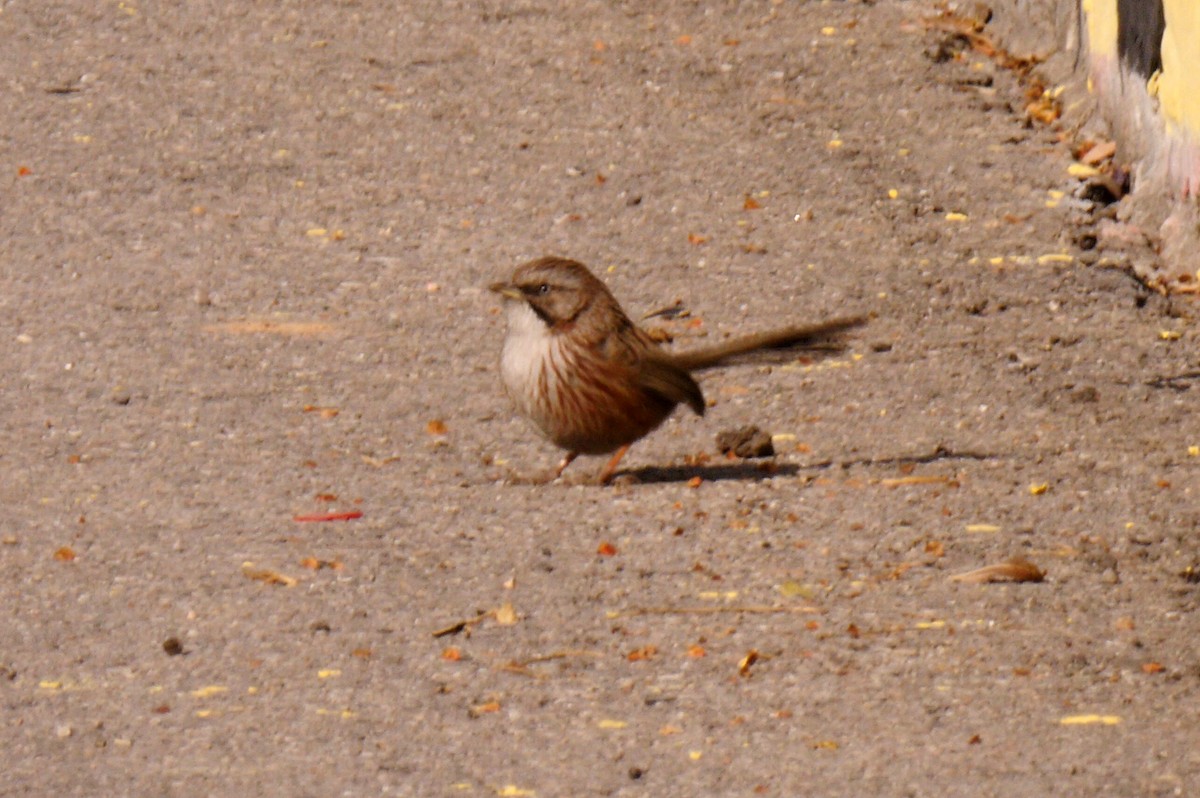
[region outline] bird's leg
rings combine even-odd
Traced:
[[[622,446],[617,450],[601,472],[598,479],[600,484],[606,484],[610,481],[622,459],[630,448],[630,443]]]
[[[554,479],[558,479],[561,478],[563,472],[578,455],[578,452],[573,451],[569,451],[563,458],[558,465],[555,472]]]

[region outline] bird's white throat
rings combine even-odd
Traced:
[[[554,370],[546,371],[546,366],[561,358],[559,343],[556,336],[545,323],[525,302],[509,300],[505,302],[508,330],[503,345],[501,359],[502,379],[511,397],[526,415],[540,416],[531,399],[529,388],[554,379]],[[544,385],[552,389],[553,385]]]

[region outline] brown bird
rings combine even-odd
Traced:
[[[510,281],[491,284],[490,289],[503,297],[509,326],[501,354],[501,372],[506,391],[520,413],[530,419],[551,442],[568,451],[556,470],[555,479],[580,454],[614,454],[599,476],[600,483],[608,482],[630,445],[658,427],[679,404],[686,404],[698,415],[704,415],[705,399],[691,372],[723,365],[760,351],[830,342],[838,333],[865,323],[864,317],[852,317],[750,335],[701,349],[679,353],[668,352],[630,320],[608,288],[579,262],[548,256],[517,267]]]

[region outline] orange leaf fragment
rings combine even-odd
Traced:
[[[1108,141],[1095,144],[1079,155],[1079,161],[1085,164],[1094,166],[1111,157],[1115,154],[1117,144],[1113,141]]]
[[[65,562],[69,562],[76,559],[76,554],[72,548],[63,546],[54,552],[53,557],[56,561]]]
[[[1147,674],[1154,674],[1159,673],[1165,670],[1165,666],[1157,662],[1146,662],[1141,667],[1142,671]]]
[[[608,178],[604,174],[597,172],[595,177],[597,185],[602,185],[606,182]]]
[[[760,203],[750,195],[746,195],[744,199],[743,208],[745,210],[756,210],[762,207]]]
[[[680,36],[676,40],[676,44],[683,46],[690,45],[692,42],[692,36],[685,34]]]
[[[688,647],[687,651],[687,655],[692,658],[701,658],[706,656],[706,651],[702,645],[695,644]]]
[[[333,494],[325,493],[317,493],[314,497],[317,501],[329,503],[337,501],[337,496]]]
[[[351,655],[356,658],[363,659],[370,659],[373,655],[372,649],[360,647],[352,650]]]
[[[477,716],[487,714],[496,713],[500,711],[501,707],[500,703],[494,700],[472,707],[469,713],[473,716]]]
[[[627,654],[627,659],[632,662],[652,659],[657,653],[657,647],[651,644],[638,649],[634,649]]]
[[[342,570],[344,566],[341,562],[336,560],[330,561],[323,560],[313,557],[305,557],[299,563],[300,566],[311,570],[318,570],[326,568],[338,571]]]
[[[462,654],[460,649],[452,646],[444,649],[441,653],[441,658],[448,661],[460,661],[462,658]]]
[[[686,483],[688,487],[693,489],[698,488],[702,484],[703,480],[700,476],[694,476]]]
[[[1018,557],[999,564],[988,566],[952,576],[951,581],[975,584],[980,584],[1005,581],[1018,582],[1040,582],[1044,580],[1045,573],[1035,565],[1022,557]]]
[[[433,419],[426,424],[426,432],[431,435],[443,435],[447,434],[447,425],[440,419]]]
[[[942,542],[934,540],[930,540],[925,543],[924,552],[936,558],[940,558],[944,556],[944,545]]]
[[[363,511],[349,511],[345,512],[337,512],[320,514],[302,515],[293,516],[293,522],[319,522],[342,521],[354,520],[363,517]]]
[[[32,170],[25,166],[20,166],[17,171],[17,175],[20,177],[28,176],[28,175],[32,174]]]
[[[689,233],[688,238],[689,243],[693,245],[700,245],[705,243],[709,240],[707,236],[695,233]]]
[[[597,52],[604,52],[607,48],[607,44],[602,40],[597,39],[593,43],[593,49]]]
[[[601,556],[613,556],[617,554],[618,550],[614,545],[608,542],[602,542],[597,549],[597,554]]]

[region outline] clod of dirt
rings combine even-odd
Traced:
[[[736,457],[743,458],[769,457],[775,455],[771,435],[756,426],[748,426],[740,429],[723,431],[716,436],[716,443],[720,452],[724,454],[733,453]]]
[[[944,63],[955,59],[962,53],[970,48],[970,40],[966,35],[958,33],[948,33],[939,40],[936,44],[925,51],[925,56],[934,63]]]

